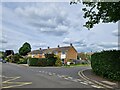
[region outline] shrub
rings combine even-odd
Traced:
[[[62,62],[60,58],[57,56],[56,57],[57,59],[55,63],[56,66],[62,66]]]
[[[29,66],[47,66],[47,59],[45,58],[29,58]]]
[[[47,66],[55,66],[55,63],[57,59],[55,55],[53,54],[45,54],[45,56],[47,59]]]
[[[18,62],[16,63],[21,64],[27,64],[27,58],[20,58]]]
[[[109,51],[103,51],[98,53],[94,53],[91,57],[91,66],[93,70],[93,72],[94,72],[98,75],[100,75],[106,78],[113,80],[120,81],[120,50],[111,50]]]

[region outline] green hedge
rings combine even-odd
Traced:
[[[45,58],[29,58],[29,66],[47,66],[47,59]]]
[[[19,58],[19,62],[18,60],[17,64],[27,64],[27,62],[28,58]]]
[[[112,80],[120,81],[120,50],[111,50],[109,51],[104,51],[96,53],[94,53],[91,57],[91,66],[93,70],[93,72],[97,73],[96,74]]]

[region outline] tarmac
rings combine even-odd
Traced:
[[[120,90],[120,82],[115,81],[111,81],[102,77],[97,75],[93,73],[92,69],[85,69],[87,70],[79,71],[78,73],[80,77],[88,81],[90,81],[102,87],[105,87],[103,88],[110,90],[108,89],[116,90]]]
[[[78,74],[80,77],[87,81],[89,81],[97,85],[106,89],[107,90],[120,90],[120,82],[115,81],[111,81],[102,77],[95,74],[92,70],[93,69],[84,69],[86,70],[79,71]],[[27,64],[21,64],[21,66],[29,67],[28,66]]]

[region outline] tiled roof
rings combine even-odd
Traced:
[[[43,50],[35,50],[28,53],[29,54],[42,54],[43,52]]]
[[[67,46],[63,47],[53,48],[46,49],[36,50],[30,52],[29,54],[42,54],[44,52],[45,53],[54,52],[58,51],[57,52],[61,51],[65,51],[69,50],[71,46]]]

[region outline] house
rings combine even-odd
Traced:
[[[28,54],[29,57],[36,58],[45,58],[45,54],[50,54],[54,53],[55,55],[59,56],[60,59],[65,63],[69,60],[76,60],[77,58],[77,52],[73,45],[71,43],[70,46],[68,46],[60,47],[59,44],[57,48],[52,48],[48,47],[47,49],[42,49],[40,48],[39,50],[35,50],[29,53]]]
[[[83,52],[78,53],[78,56],[77,57],[81,60],[89,60],[90,59],[92,54],[94,53],[92,52],[85,52],[87,53]]]

